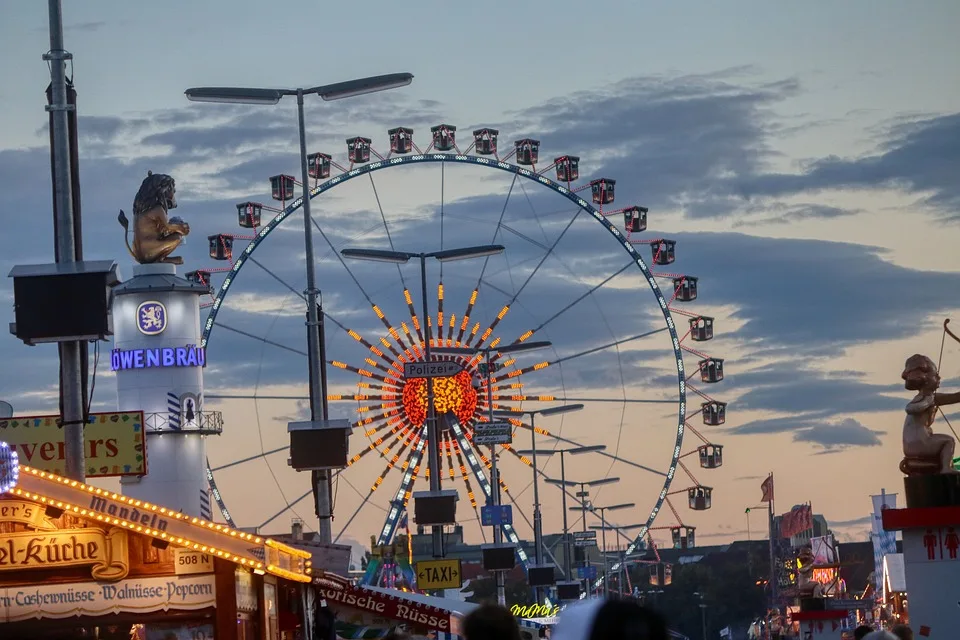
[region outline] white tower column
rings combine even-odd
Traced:
[[[121,481],[123,495],[168,507],[208,520],[212,517],[208,484],[205,472],[205,436],[219,434],[222,428],[222,414],[203,410],[203,369],[206,363],[205,352],[200,346],[200,296],[208,293],[209,288],[176,276],[176,266],[167,264],[134,265],[134,277],[114,288],[114,348],[111,354],[111,369],[116,372],[119,411],[143,410],[146,433],[147,475],[140,477],[124,477]]]

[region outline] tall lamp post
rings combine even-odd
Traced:
[[[501,347],[489,347],[473,349],[462,347],[445,347],[433,349],[433,353],[441,355],[455,355],[474,356],[479,354],[483,356],[486,369],[486,376],[488,419],[490,423],[494,423],[494,416],[492,386],[494,368],[491,359],[491,353],[506,355],[542,349],[551,347],[552,343],[548,341],[532,341],[532,342],[512,344]],[[498,466],[498,457],[496,451],[496,445],[490,445],[491,465],[491,503],[494,508],[498,507],[501,502]],[[495,574],[498,604],[502,606],[506,605],[504,577],[504,572],[498,570]],[[493,527],[493,538],[495,544],[502,544],[502,526],[496,523]]]
[[[555,449],[547,451],[547,455],[560,454],[561,475],[560,479],[546,478],[546,482],[560,486],[562,491],[563,531],[564,553],[564,576],[569,581],[571,572],[571,552],[569,539],[567,505],[567,496],[566,487],[579,484],[565,479],[565,454],[576,455],[606,450],[606,445],[589,445],[591,446],[574,447],[563,449]],[[595,484],[609,484],[618,480],[614,478],[610,478],[586,483],[591,486]]]
[[[535,418],[539,415],[545,417],[583,410],[584,404],[569,404],[537,410],[520,412],[501,412],[501,415],[508,415],[514,417],[518,415],[527,415],[530,422],[531,440],[532,448],[529,452],[532,456],[534,501],[534,532],[535,562],[537,566],[542,566],[543,561],[542,540],[542,521],[539,497],[539,486],[537,458]],[[536,588],[537,601],[540,602],[540,589]]]
[[[421,286],[425,361],[432,361],[431,342],[426,279],[426,259],[431,258],[445,262],[490,256],[502,253],[505,248],[501,245],[482,245],[478,246],[429,252],[408,252],[352,248],[342,250],[341,255],[345,258],[397,264],[404,264],[415,258],[419,260],[421,275]],[[439,458],[440,446],[434,406],[434,385],[432,377],[427,377],[427,395],[428,415],[427,419],[428,447],[428,463],[430,490],[434,494],[440,490],[440,470]],[[432,526],[433,557],[443,558],[442,526]]]
[[[706,610],[707,606],[704,601],[704,596],[702,592],[694,592],[693,595],[699,597],[699,607],[701,611],[703,640],[707,640]]]
[[[571,506],[570,510],[585,511],[588,504],[587,495],[588,497],[587,487],[592,487],[621,482],[619,477],[610,477],[586,481],[575,481],[566,479],[563,464],[563,458],[561,454],[561,479],[547,478],[546,482],[561,486],[563,493],[562,500],[564,535],[568,542],[565,551],[569,551],[569,533],[567,525],[567,508],[566,503],[567,487],[580,487],[577,496],[581,501],[582,510]],[[571,572],[570,563],[573,555],[571,551],[565,560],[567,580],[569,581]],[[583,517],[583,531],[586,532],[586,518]],[[597,445],[605,449],[606,445]],[[585,448],[593,450],[593,446]],[[582,577],[579,581],[583,582]]]
[[[601,530],[603,533],[602,542],[604,550],[604,564],[606,572],[608,552],[606,548],[605,533],[608,530],[615,531],[617,535],[617,553],[616,557],[620,562],[620,569],[617,573],[618,579],[618,587],[619,595],[623,596],[623,581],[622,576],[626,566],[626,555],[621,553],[619,546],[621,532],[627,530],[643,528],[646,524],[620,525],[605,523],[599,525],[591,525],[590,528],[596,530]],[[605,592],[611,591],[606,577],[604,583],[604,588]],[[606,509],[612,509],[615,507],[606,507]],[[602,511],[603,508],[597,508]]]
[[[319,294],[316,284],[315,263],[312,233],[312,222],[304,112],[304,95],[318,95],[323,101],[332,101],[405,86],[412,82],[413,74],[400,73],[377,76],[303,89],[274,89],[231,87],[203,87],[186,89],[185,94],[190,101],[266,105],[275,105],[285,96],[295,96],[297,101],[304,224],[308,341],[308,364],[310,375],[310,388],[311,420],[317,422],[327,420],[327,405],[324,390],[326,379],[326,368],[321,356]],[[320,542],[328,544],[332,541],[332,507],[328,471],[320,471],[315,479],[316,508],[318,513]]]
[[[592,504],[587,507],[571,507],[571,510],[584,511],[584,519],[587,511],[594,513],[599,513],[601,524],[601,541],[603,549],[603,566],[604,588],[607,589],[608,563],[608,559],[606,553],[606,525],[605,512],[608,510],[615,511],[634,507],[636,503],[622,503],[618,504],[598,507]]]

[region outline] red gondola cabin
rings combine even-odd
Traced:
[[[391,153],[400,155],[410,153],[413,148],[413,129],[402,127],[398,127],[388,130],[388,134],[391,147]]]
[[[287,175],[277,175],[270,177],[272,199],[278,201],[285,202],[293,199],[294,194],[295,180],[293,176]]]
[[[233,237],[226,234],[208,235],[209,251],[210,258],[220,261],[227,261],[232,260]]]
[[[431,128],[432,137],[434,149],[441,151],[448,151],[456,148],[456,144],[455,137],[456,127],[451,125],[443,124]]]
[[[554,159],[554,162],[556,170],[557,180],[561,182],[573,182],[579,179],[579,157],[575,156],[562,156]]]
[[[237,205],[238,217],[239,226],[250,229],[255,229],[259,227],[261,223],[262,204],[254,202],[245,202]]]
[[[493,155],[497,153],[498,147],[498,137],[499,133],[498,129],[484,128],[473,130],[474,142],[474,147],[477,154],[482,155]]]

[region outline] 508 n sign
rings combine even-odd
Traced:
[[[204,553],[199,551],[184,549],[175,549],[175,557],[174,562],[176,575],[188,575],[208,573],[214,573],[214,563],[213,556],[209,553]]]

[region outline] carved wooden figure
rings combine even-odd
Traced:
[[[929,358],[918,353],[907,359],[901,376],[907,390],[919,392],[905,407],[906,414],[903,430],[903,452],[905,456],[900,465],[901,471],[907,475],[954,474],[959,473],[953,466],[953,459],[956,446],[956,440],[951,435],[934,433],[932,427],[939,407],[960,403],[960,393],[946,393],[938,392],[941,380],[937,365]],[[946,326],[949,320],[944,323],[944,330],[956,339]]]

